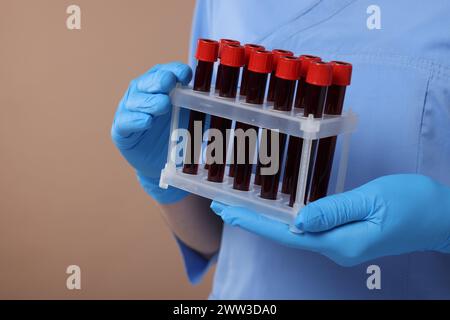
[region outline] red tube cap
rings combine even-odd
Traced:
[[[300,71],[301,61],[295,57],[291,56],[285,56],[279,58],[277,67],[276,72],[276,77],[288,80],[298,80],[300,77]]]
[[[265,47],[261,46],[262,45],[252,44],[245,44],[244,49],[245,47],[245,64],[248,65],[250,57],[251,52],[257,50],[265,50]]]
[[[270,51],[262,50],[255,50],[257,51],[252,51],[250,57],[248,66],[248,70],[259,73],[271,73],[273,69],[273,55]]]
[[[298,58],[301,62],[301,68],[300,75],[302,78],[306,78],[308,71],[309,66],[311,62],[317,62],[322,60],[320,57],[311,55],[302,55]]]
[[[218,54],[219,58],[221,57],[222,47],[227,44],[231,44],[240,45],[240,42],[236,40],[230,39],[220,39],[219,42],[219,50]]]
[[[311,62],[309,66],[306,81],[307,83],[319,86],[330,86],[332,83],[333,69],[331,64],[319,61],[320,62]]]
[[[278,49],[274,49],[273,51],[272,49],[273,57],[273,69],[275,72],[277,68],[277,64],[280,57],[291,56],[295,55],[293,53],[293,52],[286,50]]]
[[[245,51],[244,47],[234,44],[226,44],[222,46],[222,51],[221,64],[224,65],[234,67],[240,67],[244,65],[245,65]]]
[[[333,77],[332,81],[333,85],[346,86],[350,85],[351,81],[352,69],[352,64],[346,62],[338,61],[331,61],[330,64],[332,64],[333,73]]]
[[[197,60],[208,62],[214,62],[217,60],[218,54],[219,43],[217,41],[208,39],[199,39],[198,42],[196,54],[195,56]]]

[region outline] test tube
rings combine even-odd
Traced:
[[[218,56],[220,60],[222,55],[222,50],[223,46],[229,44],[240,45],[240,42],[236,40],[230,39],[220,39],[219,42],[219,47]],[[218,92],[219,92],[221,86],[222,76],[221,78],[222,70],[222,66],[220,63],[217,69],[217,73],[215,87],[215,91]]]
[[[219,67],[221,68],[221,84],[219,92],[219,97],[230,98],[235,98],[237,93],[237,88],[239,79],[240,69],[245,64],[245,52],[244,47],[236,44],[227,44],[222,47],[222,55]],[[224,173],[226,165],[227,145],[227,139],[223,139],[222,159],[220,159],[218,163],[214,162],[209,165],[208,176],[208,181],[218,182],[222,182],[224,177]],[[211,116],[211,122],[210,127],[221,131],[222,137],[226,137],[228,133],[227,130],[231,128],[232,120],[215,116]]]
[[[272,49],[273,57],[273,70],[270,77],[267,97],[267,101],[273,102],[274,101],[274,97],[276,78],[276,72],[278,61],[280,57],[290,56],[294,56],[293,52],[286,50],[278,49],[274,49],[273,51]]]
[[[299,58],[301,62],[300,78],[298,82],[296,95],[294,105],[295,108],[304,108],[305,106],[305,101],[306,81],[307,75],[309,68],[310,64],[314,62],[318,62],[322,60],[320,57],[312,55],[301,55]]]
[[[280,111],[291,111],[293,103],[296,82],[300,76],[300,60],[292,56],[285,56],[279,58],[275,74],[274,109]],[[279,133],[279,142],[278,140],[279,150],[274,150],[269,138],[270,130],[269,130],[266,141],[262,141],[261,143],[267,143],[267,149],[272,157],[274,151],[278,153],[278,169],[275,174],[267,175],[261,175],[261,197],[267,199],[276,200],[278,192],[280,174],[287,135],[283,133]]]
[[[324,110],[328,88],[332,82],[332,65],[321,61],[311,62],[308,70],[304,94],[304,99],[305,103],[304,108],[304,116],[307,117],[311,114],[316,118],[321,118]],[[309,183],[316,151],[317,147],[317,140],[312,142],[311,153],[307,183],[306,191],[309,189]],[[299,172],[297,169],[291,182],[296,186],[292,186],[291,189],[289,205],[293,206],[296,199],[297,183]],[[296,167],[300,167],[301,156],[299,155],[296,160]],[[306,199],[301,200],[306,204]],[[305,198],[306,198],[308,192],[305,192]]]
[[[335,136],[320,139],[317,152],[313,176],[312,175],[311,186],[308,200],[311,202],[326,196],[330,178],[337,137]],[[346,89],[351,83],[352,67],[350,63],[338,61],[333,61],[331,62],[333,73],[332,85],[329,87],[326,100],[324,114],[333,115],[341,115],[342,113]]]
[[[245,96],[246,94],[247,83],[248,69],[248,65],[250,57],[252,51],[259,50],[265,50],[264,46],[259,45],[255,44],[246,44],[244,45],[245,53],[245,64],[242,71],[240,87],[240,93],[239,91],[240,96]],[[234,160],[230,165],[229,169],[229,173],[228,173],[230,177],[234,177],[235,167],[236,161],[237,163],[236,153],[234,153]]]
[[[240,94],[241,96],[245,96],[247,92],[247,84],[248,70],[248,66],[250,58],[252,52],[258,50],[266,50],[263,46],[255,44],[245,44],[244,49],[245,47],[245,65],[243,69],[241,80],[240,89]]]
[[[240,42],[236,40],[230,39],[220,39],[219,42],[218,58],[221,59],[221,54],[223,45],[232,44],[240,45]],[[222,68],[221,64],[219,64],[217,70],[215,86],[215,91],[217,94],[220,90],[222,78],[221,73],[222,75]],[[204,166],[205,169],[209,169],[209,164],[207,161]]]
[[[285,194],[291,194],[291,187],[296,188],[296,184],[297,180],[294,177],[299,168],[296,164],[299,160],[301,153],[303,142],[301,138],[294,136],[289,136],[287,156],[285,165],[281,192]],[[317,61],[321,61],[320,57],[309,55],[303,55],[299,57],[300,63],[300,79],[298,80],[296,96],[294,104],[295,108],[304,107],[304,99],[306,87],[306,79],[310,63]]]
[[[198,42],[196,54],[197,64],[194,77],[194,82],[193,91],[208,92],[210,91],[212,75],[215,61],[217,60],[218,54],[218,49],[219,45],[217,41],[206,39],[199,39]],[[185,162],[182,171],[187,174],[192,174],[194,175],[198,173],[198,162],[201,151],[201,143],[195,143],[194,139],[202,139],[202,137],[194,137],[194,128],[195,122],[200,121],[202,128],[202,135],[204,126],[205,114],[197,111],[191,110],[189,116],[189,122],[188,127],[189,135],[187,143],[188,148],[186,148]]]
[[[272,70],[272,65],[273,55],[270,51],[262,50],[256,50],[251,53],[249,64],[248,66],[246,92],[246,103],[261,105],[264,101],[265,94],[267,83],[268,75]]]
[[[271,51],[274,54],[273,59],[273,70],[270,77],[267,97],[267,101],[272,102],[274,101],[275,84],[277,79],[275,75],[278,61],[280,57],[287,56],[293,56],[293,52],[286,50],[279,49],[275,49]],[[254,184],[259,185],[261,185],[261,175],[260,177],[261,164],[260,160],[258,157],[256,171],[254,180]]]
[[[263,50],[256,50],[251,53],[248,66],[247,83],[246,102],[252,104],[259,105],[263,104],[267,83],[268,74],[272,71],[272,63],[273,55],[271,52]],[[254,145],[250,145],[249,139],[245,139],[245,150],[244,148],[245,159],[244,163],[235,163],[235,169],[233,187],[235,189],[244,191],[248,191],[253,167],[252,162],[254,156],[254,152],[256,148],[256,140]],[[251,129],[255,130],[256,134],[258,131],[258,127],[240,122],[236,122],[236,129],[241,129],[245,131]],[[234,145],[234,151],[235,159],[237,159],[237,139],[235,136]]]

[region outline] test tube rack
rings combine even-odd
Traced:
[[[290,111],[276,111],[268,102],[261,105],[248,104],[239,96],[234,99],[222,98],[214,93],[214,88],[209,92],[197,92],[186,86],[180,86],[171,91],[172,111],[167,162],[161,173],[160,187],[165,189],[172,186],[203,197],[218,201],[228,205],[243,206],[291,226],[291,231],[297,231],[292,226],[295,219],[304,205],[303,200],[305,196],[313,140],[334,136],[340,136],[341,146],[334,193],[341,193],[344,189],[351,134],[356,128],[358,120],[356,114],[349,110],[338,116],[323,115],[324,118],[304,117],[302,109],[294,109]],[[293,207],[289,206],[289,195],[279,192],[277,200],[262,199],[259,195],[260,187],[252,184],[250,191],[241,191],[233,189],[233,179],[226,174],[223,183],[212,182],[207,180],[207,171],[201,164],[197,175],[183,173],[181,167],[177,166],[174,155],[177,151],[177,140],[171,138],[174,131],[179,128],[180,112],[181,108],[193,110],[245,123],[264,128],[278,130],[282,133],[303,138],[303,144],[297,186],[296,200]]]

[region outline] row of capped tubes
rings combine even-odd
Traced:
[[[219,57],[221,62],[218,66],[215,91],[222,98],[236,98],[240,78],[240,96],[245,98],[245,102],[254,105],[262,105],[265,100],[272,102],[274,110],[289,111],[293,108],[302,108],[305,117],[311,115],[320,119],[324,114],[341,115],[346,87],[350,84],[352,65],[344,62],[322,62],[319,57],[308,55],[295,57],[291,51],[276,49],[269,52],[262,46],[251,44],[241,46],[238,41],[223,38],[220,42],[206,39],[199,39],[196,53],[197,65],[195,72],[193,90],[203,92],[210,92],[214,64]],[[276,200],[282,167],[284,171],[281,192],[291,195],[290,205],[295,204],[298,177],[303,139],[279,133],[279,144],[282,150],[276,150],[280,158],[278,163],[285,163],[274,175],[260,175],[262,165],[258,158],[254,183],[261,186],[261,197]],[[316,164],[310,163],[310,178],[308,182],[309,200],[313,201],[326,195],[337,137],[330,137],[313,142],[311,161],[316,160]],[[237,164],[235,158],[230,168],[230,176],[234,177],[233,189],[247,191],[250,187],[250,178],[253,171],[253,164],[246,160],[254,157],[251,151],[256,148],[248,146],[245,150],[246,161]],[[189,143],[182,172],[189,174],[197,174],[198,168],[199,151],[193,148],[194,143]],[[218,163],[207,164],[209,181],[222,182],[224,178],[226,158]],[[227,129],[231,129],[232,120],[211,116],[210,127],[221,131],[224,137]],[[204,132],[205,114],[191,110],[188,129],[193,135],[194,122],[200,121]],[[236,122],[235,129],[247,130],[252,129],[257,131],[259,128],[246,123]],[[263,147],[270,150],[272,146],[269,139]],[[223,144],[223,155],[227,154],[227,145]],[[282,158],[287,147],[287,159]]]

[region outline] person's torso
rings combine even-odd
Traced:
[[[450,10],[450,2],[443,0],[430,2],[401,0],[396,1],[382,0],[376,3],[380,10],[381,29],[370,29],[366,20],[373,15],[372,1],[338,0],[268,1],[216,0],[198,2],[192,41],[202,36],[215,39],[234,38],[244,43],[260,43],[270,49],[278,48],[291,50],[298,54],[312,54],[320,56],[325,60],[341,60],[353,63],[352,85],[347,90],[345,105],[359,115],[358,129],[352,137],[346,188],[351,189],[382,175],[398,173],[422,173],[450,185],[450,95],[448,81],[450,74],[450,21],[447,17]],[[287,248],[234,227],[225,226],[213,290],[211,297],[220,299],[263,298],[337,298],[450,298],[450,255],[428,252],[381,258],[352,268],[341,267],[325,257],[309,252]],[[366,284],[368,265],[380,265],[382,286],[380,290],[369,290]]]

